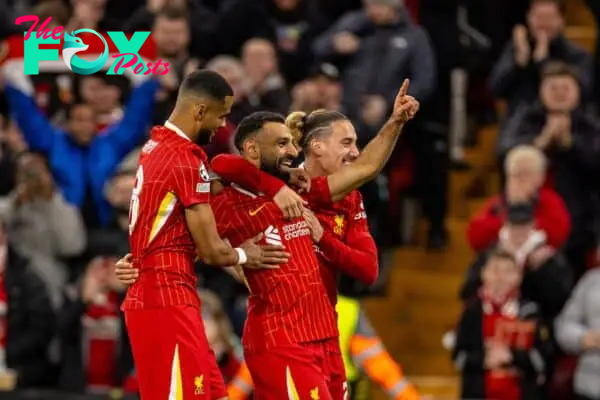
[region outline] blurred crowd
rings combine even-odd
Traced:
[[[134,186],[138,149],[153,124],[163,124],[171,109],[181,77],[196,68],[209,68],[223,75],[235,90],[235,103],[226,124],[206,147],[209,156],[234,151],[233,134],[237,123],[250,112],[330,109],[345,112],[355,124],[362,145],[374,136],[389,114],[397,90],[405,76],[411,79],[410,93],[423,104],[417,119],[408,126],[385,172],[362,189],[371,228],[381,250],[409,241],[400,227],[415,217],[405,205],[419,203],[419,214],[428,222],[427,251],[445,250],[449,239],[446,224],[449,171],[472,168],[464,159],[464,148],[476,142],[480,126],[498,122],[500,130],[497,149],[503,185],[471,219],[466,235],[477,256],[459,293],[466,307],[451,344],[454,360],[464,379],[464,398],[534,399],[546,397],[600,399],[600,278],[595,268],[599,229],[600,125],[597,103],[600,67],[595,57],[564,36],[565,20],[562,5],[552,0],[230,0],[3,0],[0,5],[2,116],[0,123],[0,373],[0,384],[25,388],[50,387],[73,393],[135,392],[135,373],[119,306],[125,290],[114,277],[114,260],[128,252],[129,199]],[[171,71],[165,75],[75,75],[62,62],[41,64],[38,76],[23,74],[22,34],[29,27],[14,25],[15,17],[32,14],[66,30],[151,31],[151,42],[140,55],[170,63]],[[224,271],[198,266],[208,334],[227,379],[240,383],[240,399],[248,395],[238,344],[245,316],[246,288]],[[348,278],[340,281],[341,294],[356,298],[374,291]],[[600,17],[598,1],[588,0],[591,11]]]

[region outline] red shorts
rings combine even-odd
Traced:
[[[257,351],[245,351],[244,356],[254,384],[254,400],[280,400],[284,399],[307,400],[344,400],[345,374],[339,346],[338,338],[329,340],[285,346]]]
[[[125,311],[125,319],[135,363],[135,368],[139,383],[140,397],[146,400],[163,400],[167,399],[190,400],[215,400],[227,398],[227,391],[213,353],[207,341],[199,308],[190,306],[171,306],[163,308],[132,310]]]
[[[340,348],[339,339],[338,337],[327,340],[324,344],[326,355],[326,372],[329,377],[328,387],[333,400],[349,400],[349,395],[345,372],[345,368]]]

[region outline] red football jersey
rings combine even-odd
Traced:
[[[310,231],[304,218],[286,220],[280,210],[270,198],[260,195],[255,195],[236,186],[227,188],[213,199],[212,204],[221,236],[228,239],[234,247],[245,241],[263,232],[262,244],[283,245],[291,255],[289,262],[274,270],[245,270],[250,292],[248,314],[244,329],[243,344],[247,350],[270,348],[288,344],[316,341],[338,336],[337,323],[335,311],[329,300],[320,275],[320,266],[314,251]],[[313,188],[313,196],[317,196],[317,190]]]
[[[376,275],[378,262],[376,245],[370,233],[361,194],[358,190],[354,190],[340,201],[329,205],[320,204],[314,204],[312,196],[307,197],[310,206],[321,223],[324,230],[333,234],[333,237],[343,243],[352,243],[356,245],[359,239],[361,244],[361,249],[348,249],[341,246],[329,247],[322,243],[324,239],[314,246],[322,267],[321,273],[327,292],[332,304],[337,304],[337,284],[339,272],[348,269],[359,269],[372,270],[366,272]],[[343,261],[345,254],[337,254],[340,252],[352,253],[347,255],[353,259],[349,262]],[[312,184],[319,181],[326,181],[326,177],[320,177],[312,180]],[[355,273],[350,274],[357,277]]]
[[[143,146],[140,157],[135,186],[132,195],[130,209],[130,244],[133,257],[133,266],[140,271],[139,279],[129,287],[122,309],[133,309],[179,305],[199,305],[199,300],[196,290],[197,279],[194,273],[194,261],[197,255],[196,247],[186,224],[185,215],[185,208],[197,203],[208,203],[210,199],[210,180],[206,164],[206,157],[202,149],[190,140],[174,126],[170,125],[170,129],[164,126],[153,127],[150,140]]]

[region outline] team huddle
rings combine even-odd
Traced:
[[[227,399],[227,391],[204,332],[194,270],[195,261],[199,258],[206,264],[226,268],[245,281],[249,291],[248,312],[242,339],[244,357],[254,384],[255,400],[342,400],[348,397],[335,311],[337,278],[340,271],[370,284],[376,280],[378,268],[377,249],[370,235],[360,193],[356,189],[379,174],[390,156],[405,123],[416,115],[420,103],[407,94],[409,81],[405,81],[397,95],[390,118],[360,154],[357,148],[357,135],[349,119],[340,112],[321,110],[307,114],[295,112],[286,117],[272,112],[256,112],[244,118],[238,126],[234,141],[240,155],[219,154],[210,163],[196,140],[210,137],[224,122],[231,108],[234,91],[220,75],[203,69],[187,76],[180,88],[175,109],[164,126],[155,127],[141,153],[130,209],[130,234],[131,254],[117,264],[118,275],[129,287],[123,308],[143,400]],[[301,152],[305,158],[302,166],[293,168]]]

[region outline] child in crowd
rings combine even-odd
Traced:
[[[534,400],[542,398],[546,378],[547,364],[552,348],[547,328],[540,323],[538,305],[521,297],[519,289],[523,275],[522,269],[511,254],[497,249],[488,259],[481,273],[482,285],[478,296],[466,305],[458,329],[453,357],[456,367],[462,374],[462,399],[519,400]]]

